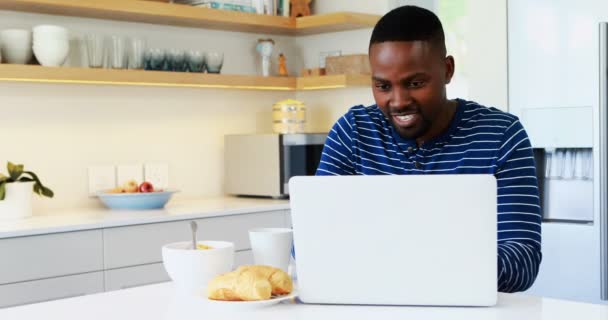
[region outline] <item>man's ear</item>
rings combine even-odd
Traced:
[[[449,84],[454,74],[455,68],[455,62],[453,56],[449,55],[445,58],[445,84]]]

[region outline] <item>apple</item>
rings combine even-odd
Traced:
[[[150,182],[144,181],[139,186],[139,192],[145,193],[154,192],[154,188],[152,184]]]
[[[138,192],[138,185],[136,181],[134,180],[130,180],[126,182],[125,182],[122,187],[125,191],[127,193],[134,193]]]

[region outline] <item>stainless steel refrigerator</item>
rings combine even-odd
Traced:
[[[529,291],[530,294],[597,303],[608,303],[608,47],[608,1],[600,0],[567,1],[563,0],[508,0],[507,4],[508,30],[509,111],[517,115],[528,132],[535,154],[543,217],[542,243],[543,259],[536,283]]]

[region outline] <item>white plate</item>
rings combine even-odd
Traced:
[[[297,292],[294,290],[290,294],[282,296],[275,297],[268,300],[252,301],[228,301],[212,300],[207,298],[207,304],[228,309],[234,310],[255,309],[268,307],[279,303],[285,301],[295,298],[297,296]]]

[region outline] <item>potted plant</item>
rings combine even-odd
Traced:
[[[54,196],[53,191],[42,184],[36,174],[30,171],[24,171],[24,166],[21,164],[14,164],[9,161],[7,166],[8,172],[8,177],[0,172],[0,218],[18,218],[27,217],[32,215],[32,210],[31,199],[32,191],[37,194],[51,198]]]

